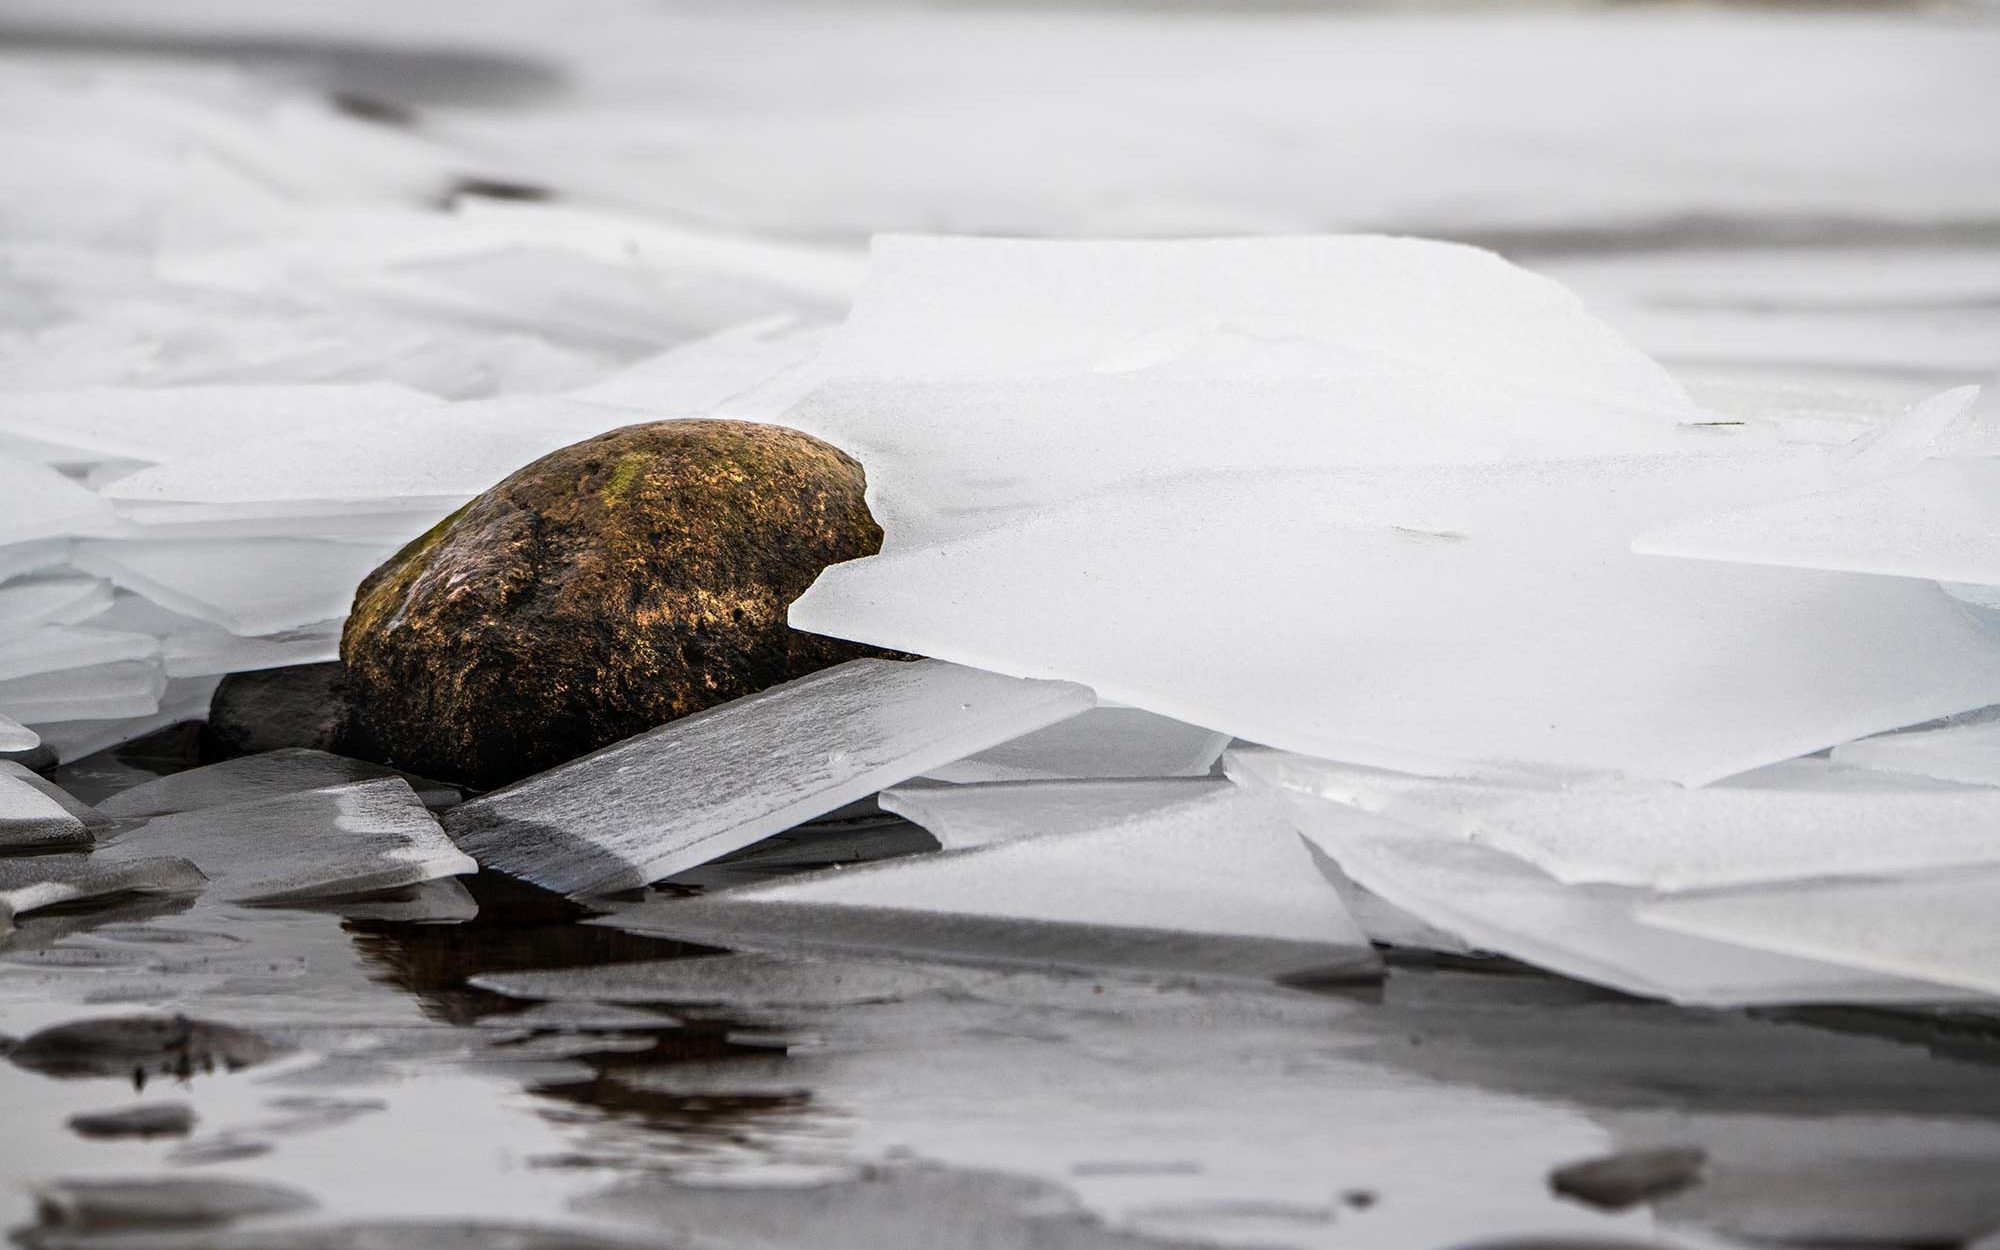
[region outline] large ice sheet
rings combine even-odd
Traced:
[[[34,773],[11,761],[0,760],[0,847],[7,851],[88,845],[94,838],[89,809]]]
[[[1992,995],[2000,993],[2000,873],[1987,872],[1883,882],[1851,883],[1662,900],[1641,908],[1639,918],[1666,931],[1838,964],[1883,975],[1915,978]]]
[[[1824,481],[1819,452],[1797,454],[1637,457],[1491,466],[1208,475],[1111,491],[962,539],[831,567],[790,609],[793,626],[1009,673],[1086,682],[1105,698],[1284,749],[1404,771],[1449,772],[1520,765],[1603,771],[1700,784],[1859,737],[2000,701],[2000,641],[1931,584],[1844,574],[1654,559],[1629,552],[1629,534],[1660,518]]]
[[[947,850],[960,850],[1031,836],[1072,833],[1175,808],[1231,788],[1225,779],[1197,778],[1063,780],[957,784],[911,784],[886,789],[877,797],[881,807],[922,827]]]
[[[969,783],[1068,778],[1196,777],[1206,775],[1229,742],[1229,736],[1133,708],[1099,707],[999,746],[930,771],[927,777],[952,782]]]
[[[10,394],[0,412],[0,442],[10,436],[71,449],[81,455],[57,457],[64,462],[92,459],[162,462],[193,456],[279,434],[316,429],[337,429],[352,420],[436,405],[439,401],[411,388],[391,383],[374,382],[353,384],[260,386],[92,387]]]
[[[664,417],[702,415],[801,366],[821,347],[821,332],[790,330],[790,318],[760,320],[691,342],[633,364],[596,384],[570,393],[566,398]]]
[[[0,451],[0,544],[12,544],[95,531],[111,522],[112,509],[100,496],[44,465]]]
[[[1629,993],[1704,1006],[1826,1002],[1935,1002],[1960,996],[1944,986],[1756,950],[1749,947],[1666,932],[1635,920],[1633,909],[1651,899],[1647,892],[1622,888],[1566,886],[1505,853],[1418,830],[1364,811],[1290,792],[1285,797],[1302,832],[1324,850],[1356,882],[1400,908],[1479,947]]]
[[[967,850],[912,856],[681,900],[662,900],[619,912],[610,922],[627,929],[735,946],[853,948],[996,963],[1258,977],[1361,974],[1377,967],[1367,941],[1272,797],[1226,786],[1200,789],[1173,806],[1136,805],[1121,816],[1080,831],[1038,834]]]
[[[1466,781],[1417,777],[1240,747],[1230,753],[1230,771],[1514,855],[1567,884],[1618,884],[1671,892],[1816,878],[1880,876],[2000,865],[2000,845],[1992,835],[2000,820],[2000,788],[1960,786],[1801,760],[1692,790],[1668,783],[1597,778]]]
[[[99,848],[97,856],[120,860],[167,855],[190,859],[209,879],[208,894],[228,901],[269,904],[306,901],[406,887],[428,880],[475,871],[473,860],[454,848],[415,792],[400,778],[354,782],[270,798],[161,816]]]
[[[286,539],[244,539],[224,542],[176,541],[94,541],[77,544],[76,565],[173,610],[245,635],[266,635],[347,615],[358,583],[397,550],[397,544],[355,544]]]
[[[292,748],[246,756],[163,776],[113,794],[99,804],[98,811],[116,818],[146,817],[261,800],[308,790],[404,776],[385,766],[312,749]],[[456,789],[428,784],[416,792],[428,803],[445,804],[456,800]]]
[[[669,724],[460,806],[446,816],[453,839],[482,863],[555,890],[581,895],[634,887],[691,868],[939,766],[1075,714],[1093,703],[1090,690],[1066,683],[1028,682],[936,661],[900,662],[860,659]]]
[[[1869,737],[1834,748],[1830,756],[1835,762],[1858,768],[1986,786],[2000,786],[2000,714],[1935,728]]]

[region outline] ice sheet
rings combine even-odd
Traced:
[[[1226,786],[1195,788],[1184,801],[1163,808],[1143,801],[1116,818],[1079,832],[1044,833],[961,851],[906,857],[680,900],[662,900],[619,912],[612,922],[622,928],[732,946],[856,948],[987,963],[1256,977],[1355,976],[1376,968],[1366,939],[1272,797]]]
[[[347,615],[357,584],[398,549],[397,545],[336,543],[286,539],[245,539],[221,542],[175,541],[96,541],[77,544],[76,565],[173,610],[242,635],[268,635]]]
[[[0,932],[9,927],[13,917],[43,908],[97,898],[138,893],[188,894],[203,888],[204,875],[186,860],[170,856],[116,860],[93,854],[64,854],[0,858]]]
[[[0,847],[10,852],[22,849],[87,846],[93,839],[93,831],[84,818],[86,809],[29,770],[11,761],[0,760]]]
[[[193,677],[333,661],[339,657],[340,622],[320,622],[259,637],[244,638],[217,627],[186,629],[163,640],[163,667],[170,678]]]
[[[111,522],[112,510],[98,495],[52,469],[0,451],[0,544],[14,544],[93,531]]]
[[[116,818],[146,817],[254,801],[357,782],[407,776],[385,766],[311,749],[291,748],[242,757],[171,774],[128,788],[103,800],[98,810]],[[432,803],[455,802],[458,794],[454,788],[428,784],[416,790],[420,798]]]
[[[476,865],[452,846],[430,813],[406,782],[396,778],[338,785],[270,798],[161,816],[101,847],[96,855],[117,860],[166,855],[188,858],[209,878],[208,894],[222,900],[249,903],[299,902],[406,887],[436,878],[474,872]]]
[[[629,366],[601,382],[569,394],[565,398],[650,414],[657,417],[702,415],[802,365],[821,347],[821,332],[790,330],[791,318],[758,320],[672,349]]]
[[[927,773],[928,778],[959,783],[973,783],[1069,778],[1197,777],[1207,775],[1229,740],[1229,736],[1131,708],[1101,707]]]
[[[157,711],[145,715],[47,722],[34,726],[46,745],[55,752],[60,762],[67,763],[180,722],[205,719],[214,692],[221,678],[213,677],[169,678],[159,698]]]
[[[42,540],[32,542],[0,544],[0,581],[58,566],[66,561],[70,547],[68,540]]]
[[[2000,786],[2000,715],[1937,728],[1877,736],[1835,747],[1830,756],[1835,762],[1857,768],[1987,786]]]
[[[1906,779],[1804,759],[1694,790],[1667,783],[1581,778],[1518,783],[1439,780],[1358,768],[1269,751],[1234,749],[1229,760],[1231,775],[1255,778],[1519,857],[1564,883],[1622,885],[1665,891],[1712,889],[1800,879],[1879,876],[2000,865],[2000,848],[1991,833],[2000,821],[2000,790]]]
[[[41,625],[0,636],[0,686],[15,679],[112,663],[117,661],[149,659],[159,655],[159,641],[146,634],[86,626],[80,627]]]
[[[98,613],[111,604],[111,587],[95,578],[56,575],[14,581],[0,587],[0,637],[11,641],[20,630],[42,624],[74,624]]]
[[[45,722],[69,720],[148,716],[157,711],[168,680],[154,660],[124,660],[85,667],[68,668],[0,681],[0,708],[16,719],[39,728]]]
[[[116,459],[158,463],[190,457],[284,433],[336,429],[353,420],[437,405],[438,399],[394,383],[372,383],[271,386],[93,387],[10,394],[0,412],[0,441],[9,435],[78,450],[87,459]]]
[[[453,839],[483,864],[565,893],[598,893],[637,886],[698,865],[941,765],[1048,725],[1092,705],[1090,690],[1064,683],[1027,682],[935,661],[908,663],[860,659],[669,724],[460,806],[446,817]]]
[[[882,808],[922,827],[947,850],[961,850],[1029,836],[1079,832],[1111,822],[1169,810],[1232,788],[1226,780],[1202,778],[1060,780],[958,784],[910,784],[885,790],[877,797]]]
[[[1897,881],[1816,886],[1659,901],[1640,909],[1640,919],[1664,932],[1689,935],[1838,964],[1883,975],[1915,978],[1992,995],[2000,993],[2000,873],[1986,872]]]
[[[1644,892],[1614,887],[1565,887],[1520,860],[1491,849],[1434,835],[1367,813],[1300,794],[1286,794],[1300,829],[1358,883],[1399,907],[1479,947],[1629,993],[1703,1006],[1828,1002],[1932,1002],[1953,1000],[1954,992],[1938,984],[1865,973],[1817,961],[1762,952],[1744,946],[1674,934],[1638,922],[1632,911],[1651,897]]]
[[[1933,585],[1906,580],[1641,557],[1628,551],[1629,534],[1659,518],[1824,480],[1818,452],[1777,455],[1612,458],[1530,465],[1208,475],[1114,491],[957,541],[833,566],[790,609],[793,626],[1016,674],[1086,682],[1106,698],[1280,748],[1387,768],[1444,773],[1517,765],[1603,771],[1700,784],[1862,736],[2000,701],[2000,636],[1982,628]]]

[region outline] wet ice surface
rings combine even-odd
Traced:
[[[1709,1248],[1761,1237],[1928,1245],[2000,1225],[2000,1077],[1988,1015],[1966,1008],[1697,1012],[1622,997],[1490,959],[1395,955],[1381,980],[1318,990],[1160,973],[1027,971],[866,953],[728,953],[610,927],[731,897],[672,884],[591,924],[583,907],[496,877],[474,879],[475,912],[427,924],[386,917],[386,903],[336,902],[310,910],[244,909],[213,893],[31,914],[0,945],[0,1098],[10,1110],[0,1217],[39,1245],[214,1246],[484,1245],[663,1246],[694,1230],[716,1246],[832,1245],[1457,1247],[1531,1234]],[[851,855],[881,818],[846,817],[796,832],[763,856],[764,894],[866,893],[868,879],[984,854],[1023,857],[1076,836],[1045,833],[813,879],[781,875]],[[1613,1191],[1576,1166],[1640,1151],[1703,1152],[1697,1180],[1614,1209],[1551,1189]],[[1179,779],[935,787],[948,794],[1084,786],[1124,792],[1127,811],[1213,802],[1225,782]],[[186,1135],[69,1131],[72,1117],[177,1118],[194,1113]],[[314,1206],[196,1228],[146,1222],[280,1199]],[[76,1222],[92,1211],[120,1223],[117,1242]],[[1113,916],[1121,904],[1083,888],[1080,902]],[[1008,907],[972,888],[966,906]]]

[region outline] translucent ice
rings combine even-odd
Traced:
[[[0,588],[0,637],[12,638],[22,629],[46,623],[73,624],[94,615],[111,604],[111,587],[96,578],[69,576],[46,576],[10,582]]]
[[[283,539],[245,539],[225,542],[173,541],[108,541],[79,543],[74,559],[77,565],[173,610],[245,635],[269,634],[347,615],[357,584],[398,549],[396,545],[354,544]]]
[[[1303,754],[1426,773],[1520,765],[1606,771],[1699,784],[1873,733],[2000,701],[2000,640],[1926,582],[1634,556],[1628,536],[1656,519],[1825,480],[1817,452],[1787,455],[1614,458],[1522,465],[1208,475],[1111,491],[967,538],[831,567],[790,609],[793,626],[1025,676],[1062,678],[1090,684],[1105,698]]]
[[[127,660],[63,669],[0,681],[0,707],[14,718],[38,728],[46,722],[148,716],[157,711],[168,681],[156,660]]]
[[[135,716],[75,719],[35,725],[46,746],[55,751],[60,762],[66,763],[184,721],[205,719],[220,678],[215,676],[167,679],[160,695],[156,712]]]
[[[144,817],[243,803],[356,782],[380,780],[400,776],[395,769],[312,749],[292,748],[251,755],[166,775],[119,792],[103,800],[98,810],[113,818]],[[458,792],[450,787],[428,786],[417,793],[433,803],[454,801]]]
[[[138,893],[184,894],[202,889],[206,879],[188,860],[171,856],[125,859],[114,859],[92,854],[61,854],[0,858],[0,931],[4,931],[13,917],[43,908],[97,898]]]
[[[268,904],[307,901],[405,887],[436,878],[472,872],[477,866],[451,844],[415,792],[400,778],[339,785],[271,798],[156,817],[142,827],[100,847],[95,855],[119,860],[167,855],[190,859],[209,879],[208,894],[227,901]]]
[[[1875,736],[1833,748],[1833,761],[1858,768],[1987,786],[2000,786],[2000,715],[1937,728]]]
[[[117,661],[149,659],[158,656],[159,642],[150,635],[110,629],[40,625],[0,634],[0,684],[19,678],[112,663]]]
[[[1198,785],[1172,807],[1143,804],[1083,831],[1040,834],[961,851],[913,856],[624,910],[613,921],[618,927],[734,946],[880,949],[902,954],[1012,964],[1258,977],[1357,974],[1376,967],[1367,942],[1278,805],[1263,793]]]
[[[1839,964],[1884,975],[1915,978],[1992,995],[2000,993],[2000,873],[1986,872],[1879,882],[1811,886],[1659,901],[1640,910],[1641,919],[1666,931]]]
[[[1132,708],[1101,707],[925,774],[932,779],[963,783],[1068,778],[1198,777],[1207,774],[1229,741],[1228,736]]]
[[[1262,751],[1232,750],[1231,774],[1248,773],[1279,785],[1517,856],[1568,884],[1602,883],[1676,891],[1827,877],[1863,877],[2000,865],[2000,847],[1991,834],[2000,819],[2000,790],[1890,777],[1804,759],[1693,790],[1667,783],[1588,778],[1527,784],[1421,778]]]
[[[112,510],[98,495],[44,465],[0,451],[0,544],[12,544],[93,531],[111,522]]]
[[[11,761],[0,760],[0,847],[10,851],[28,848],[87,846],[93,839],[92,823],[102,823],[89,809],[38,775]]]
[[[881,807],[922,827],[947,850],[965,849],[1028,836],[1073,832],[1170,809],[1231,788],[1226,780],[1203,778],[1066,780],[955,784],[912,784],[887,789],[878,797]]]
[[[935,661],[909,663],[861,659],[674,722],[455,808],[446,817],[453,839],[482,863],[558,891],[589,894],[637,886],[698,865],[939,766],[1075,714],[1093,703],[1090,690],[1064,683],[1027,682]]]
[[[1402,909],[1479,947],[1625,992],[1707,1006],[1795,1002],[1923,1002],[1949,1000],[1955,994],[1939,985],[1856,972],[1850,968],[1666,932],[1635,920],[1632,910],[1651,896],[1634,889],[1565,886],[1518,859],[1495,850],[1421,831],[1362,811],[1299,794],[1286,795],[1300,829],[1358,883]]]

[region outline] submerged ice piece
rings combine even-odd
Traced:
[[[312,749],[290,748],[234,759],[157,778],[106,798],[97,809],[110,817],[146,817],[254,801],[350,783],[400,777],[415,781],[388,767]],[[416,792],[428,805],[445,806],[458,799],[456,788],[427,783]]]
[[[1023,835],[972,849],[914,856],[684,899],[649,902],[602,921],[624,929],[736,947],[877,950],[930,958],[1073,969],[1115,968],[1186,975],[1326,979],[1370,974],[1379,968],[1369,944],[1277,803],[1266,794],[1196,783],[1168,807],[1137,800],[1123,818],[1103,819],[1082,831],[1035,834],[1037,804],[1018,809]]]
[[[99,849],[100,858],[123,859],[168,855],[188,858],[210,879],[209,895],[228,901],[259,904],[312,901],[411,886],[431,879],[473,872],[477,866],[451,844],[414,791],[400,777],[321,788],[273,798],[161,816]]]
[[[1207,775],[1229,741],[1229,736],[1132,708],[1100,707],[927,773],[928,778],[958,783],[1000,782],[1068,778],[1129,778],[1196,777]]]
[[[93,839],[93,830],[109,823],[102,814],[27,768],[13,762],[0,760],[0,849],[15,850],[88,845]]]
[[[581,895],[636,887],[711,860],[951,761],[1033,731],[1092,706],[1091,691],[1068,683],[1021,680],[935,661],[855,660],[666,725],[452,809],[445,819],[453,840],[480,862],[550,889]]]
[[[172,855],[117,859],[93,854],[61,854],[18,857],[0,857],[0,932],[9,927],[12,917],[48,907],[129,894],[187,894],[201,890],[207,879],[190,861]]]
[[[1811,759],[1791,761],[1693,790],[1666,783],[1589,776],[1560,783],[1553,777],[1471,781],[1417,777],[1252,748],[1234,748],[1228,757],[1231,773],[1267,778],[1282,787],[1378,814],[1441,835],[1491,847],[1527,861],[1563,883],[1623,885],[1668,891],[1723,888],[1799,879],[1880,876],[2000,865],[2000,847],[1992,833],[2000,823],[2000,790],[1873,773]]]
[[[1083,681],[1106,698],[1287,750],[1406,771],[1449,773],[1522,766],[1609,772],[1699,785],[1869,734],[2000,702],[2000,638],[1927,582],[1645,557],[1629,551],[1630,534],[1660,518],[1824,481],[1818,453],[1607,458],[1535,464],[1202,475],[1106,492],[962,539],[830,567],[790,609],[794,627],[1012,673]]]

